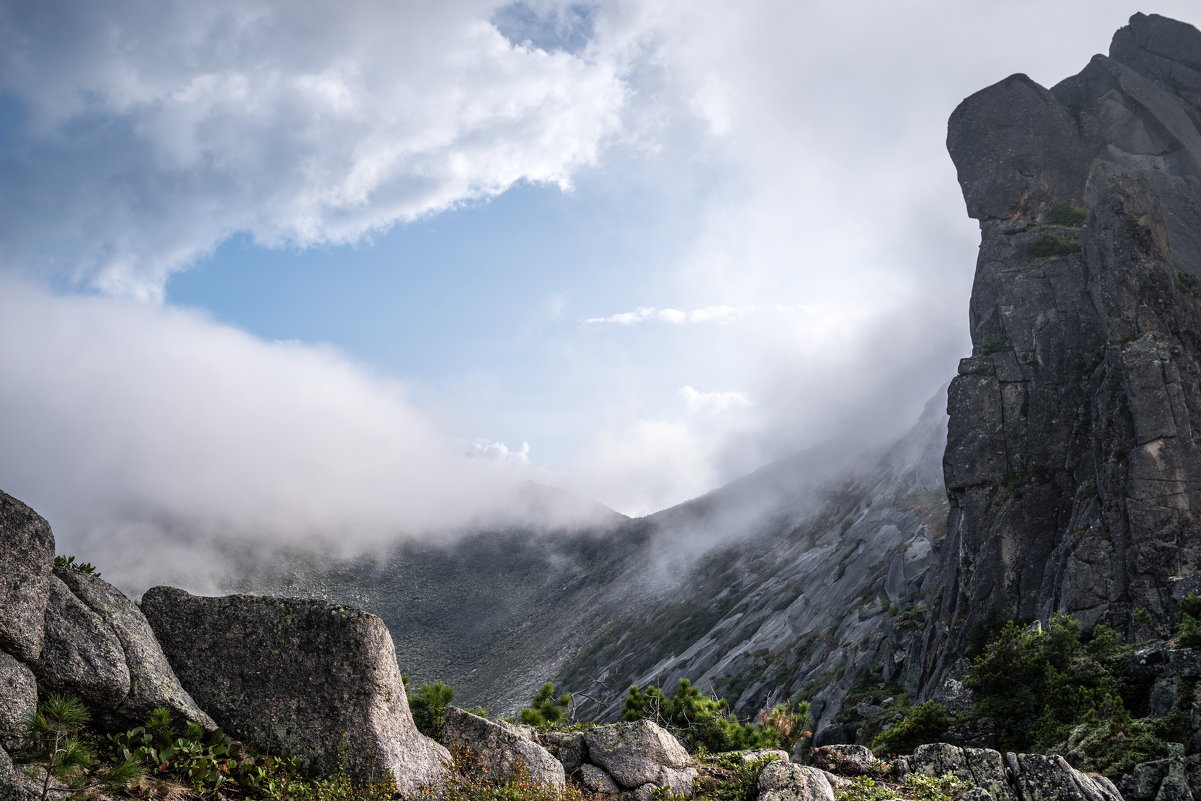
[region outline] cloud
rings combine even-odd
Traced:
[[[679,393],[688,410],[721,412],[736,407],[746,407],[752,405],[749,399],[744,393],[735,391],[715,392],[701,392],[689,385],[682,387]]]
[[[528,466],[530,462],[530,447],[528,442],[522,442],[520,448],[513,450],[503,443],[482,438],[476,438],[469,443],[465,453],[468,458],[481,460],[504,464],[514,463]]]
[[[605,142],[617,132],[627,91],[612,63],[590,61],[566,51],[513,43],[489,20],[501,4],[480,0],[428,3],[306,1],[303,7],[269,0],[216,0],[204,3],[121,0],[107,4],[37,3],[7,8],[0,40],[0,100],[5,148],[0,171],[0,263],[119,296],[159,300],[169,274],[193,264],[238,231],[270,247],[355,243],[393,225],[499,194],[520,181],[569,186],[576,170],[596,163]]]
[[[664,322],[676,325],[732,322],[749,316],[765,314],[786,314],[803,313],[809,310],[805,305],[790,306],[777,304],[770,306],[745,306],[715,305],[684,311],[672,308],[638,307],[633,311],[614,314],[608,316],[587,318],[581,321],[586,326],[615,324],[627,326],[645,322]]]
[[[153,582],[176,581],[197,589],[212,589],[231,557],[229,546],[268,550],[285,544],[353,555],[408,537],[438,538],[453,535],[486,508],[504,508],[512,482],[527,477],[528,445],[512,452],[502,444],[479,441],[472,449],[493,459],[465,459],[450,437],[410,400],[405,386],[354,364],[332,348],[260,340],[192,312],[95,297],[61,297],[13,280],[0,280],[0,354],[9,377],[0,387],[0,438],[6,446],[0,465],[0,487],[28,503],[52,521],[61,552],[74,552],[94,562],[124,587],[140,589]]]

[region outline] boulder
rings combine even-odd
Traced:
[[[0,747],[0,801],[24,801],[23,794],[18,789],[14,767],[10,757],[4,749]]]
[[[43,641],[44,615],[49,595],[51,569],[54,558],[54,540],[49,524],[29,507],[5,493],[0,492],[0,648],[24,662],[31,662],[40,656]]]
[[[813,763],[818,767],[835,773],[855,776],[873,773],[873,767],[878,761],[870,749],[861,745],[837,744],[818,747],[812,750]]]
[[[75,596],[61,579],[51,575],[49,597],[45,615],[45,636],[39,659],[31,664],[41,690],[48,692],[72,694],[96,711],[115,708],[126,698],[130,689],[130,677],[121,645],[111,628],[94,612]]]
[[[446,713],[443,743],[453,752],[461,754],[463,758],[478,760],[478,767],[490,778],[502,782],[516,779],[523,770],[533,782],[560,789],[566,786],[565,768],[560,762],[519,727],[493,722],[458,708],[450,707]]]
[[[999,752],[989,749],[963,748],[945,743],[934,743],[920,746],[905,760],[903,770],[909,772],[935,776],[950,774],[987,791],[995,801],[1020,801],[1007,780],[1005,760]]]
[[[31,670],[11,656],[0,650],[0,748],[13,750],[21,744],[24,723],[36,711],[37,699],[37,690],[35,677]]]
[[[759,778],[757,801],[834,801],[833,789],[824,772],[817,768],[791,763],[773,762],[765,767]]]
[[[1013,782],[1022,801],[1123,801],[1122,796],[1109,780],[1100,776],[1089,776],[1071,767],[1062,756],[1034,754],[1011,754],[1005,755]]]
[[[580,768],[587,760],[587,749],[582,732],[557,733],[553,732],[545,735],[549,746],[567,774],[571,774]]]
[[[640,720],[633,722],[599,726],[584,732],[590,762],[602,767],[622,788],[631,790],[649,784],[659,787],[668,786],[673,792],[691,796],[696,773],[688,753],[675,737],[652,721]]]
[[[613,796],[620,795],[621,789],[607,772],[593,764],[584,764],[579,767],[577,778],[580,785],[587,793],[592,795]]]
[[[110,643],[114,639],[121,652],[124,671],[128,676],[127,692],[122,700],[110,708],[98,709],[99,717],[119,725],[136,725],[145,722],[155,708],[168,708],[179,718],[195,722],[210,730],[216,728],[214,721],[201,710],[179,682],[144,615],[137,605],[112,585],[97,576],[66,568],[55,568],[53,577],[62,582],[79,603],[67,605],[73,614],[85,616],[94,623],[89,628],[106,631],[105,642]],[[79,641],[75,645],[76,651],[84,646]]]
[[[251,596],[199,597],[174,588],[158,587],[145,592],[141,607],[184,689],[232,736],[264,750],[289,752],[311,768],[325,772],[338,768],[343,759],[353,778],[367,779],[390,775],[403,795],[444,783],[450,759],[449,751],[417,732],[411,717],[390,634],[380,618],[363,611],[320,601]]]
[[[736,757],[745,763],[753,763],[762,760],[767,760],[769,759],[786,762],[790,760],[788,752],[777,749],[752,749],[729,752],[725,755]]]

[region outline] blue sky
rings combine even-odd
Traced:
[[[967,352],[966,313],[977,240],[943,146],[946,118],[964,96],[1019,70],[1048,85],[1079,71],[1136,9],[1114,1],[1019,2],[987,8],[945,0],[716,4],[697,2],[315,2],[174,2],[0,2],[0,353],[13,370],[0,391],[0,486],[45,512],[66,544],[82,549],[176,549],[219,533],[274,542],[308,539],[354,550],[406,536],[435,536],[495,512],[511,482],[532,477],[639,515],[677,503],[803,447],[833,439],[852,452],[901,433]],[[1197,23],[1189,2],[1164,2],[1156,11]]]

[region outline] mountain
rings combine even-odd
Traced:
[[[1137,14],[1081,73],[1048,90],[1017,74],[966,99],[951,117],[947,138],[970,215],[980,221],[982,240],[969,312],[973,348],[946,393],[937,395],[908,436],[868,457],[853,458],[833,447],[783,460],[687,503],[638,520],[598,514],[536,530],[513,518],[440,546],[406,544],[377,559],[344,564],[287,561],[274,575],[246,575],[242,586],[353,603],[381,615],[393,631],[404,668],[422,680],[450,680],[465,702],[512,712],[546,679],[575,692],[585,714],[612,719],[630,683],[670,685],[687,676],[748,714],[784,699],[812,698],[814,724],[831,730],[859,713],[846,703],[865,682],[902,689],[913,699],[940,697],[970,649],[1008,619],[1043,620],[1066,611],[1086,628],[1107,622],[1129,640],[1168,636],[1183,593],[1200,590],[1201,439],[1191,420],[1201,414],[1201,31],[1161,16]]]
[[[477,532],[442,545],[404,543],[383,556],[333,563],[302,554],[277,559],[272,570],[244,574],[233,588],[314,597],[357,606],[379,615],[392,630],[402,668],[420,681],[442,680],[454,685],[462,702],[508,713],[521,706],[545,680],[577,693],[583,714],[613,718],[631,681],[671,684],[684,675],[733,698],[738,711],[753,713],[766,704],[824,687],[820,700],[832,717],[858,671],[878,656],[888,637],[892,673],[904,666],[904,635],[933,545],[941,538],[946,512],[939,460],[946,440],[941,391],[909,434],[887,449],[862,457],[828,448],[810,450],[767,466],[709,494],[651,516],[630,520],[609,512],[585,526],[538,530],[516,525]],[[553,499],[558,491],[526,484],[518,492]]]
[[[951,509],[941,569],[927,582],[932,614],[921,657],[927,693],[964,649],[969,638],[1005,619],[1046,619],[1056,610],[1072,615],[1087,628],[1104,621],[1131,638],[1168,635],[1176,604],[1173,583],[1201,566],[1201,253],[1201,31],[1157,15],[1136,14],[1113,38],[1108,57],[1096,55],[1081,73],[1047,89],[1018,74],[967,98],[951,116],[947,141],[970,215],[980,222],[981,244],[970,308],[973,354],[962,360],[949,392],[949,436],[945,465]]]

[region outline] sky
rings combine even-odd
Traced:
[[[0,358],[8,368],[0,387],[0,486],[47,516],[64,550],[101,563],[107,553],[144,561],[179,561],[195,541],[218,537],[273,543],[313,541],[352,551],[405,537],[436,537],[502,513],[512,482],[532,478],[636,516],[680,503],[789,453],[833,440],[852,452],[901,434],[968,352],[967,309],[979,233],[965,209],[944,144],[947,116],[965,96],[1018,71],[1048,86],[1079,71],[1137,8],[1108,0],[974,4],[941,0],[708,3],[701,0],[308,2],[116,0],[106,3],[0,0]],[[1143,10],[1201,23],[1193,3],[1173,1]]]

